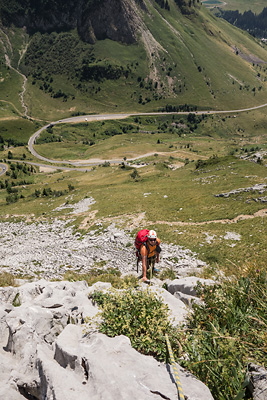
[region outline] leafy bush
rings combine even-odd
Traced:
[[[182,365],[188,369],[209,387],[216,400],[232,400],[239,394],[238,400],[244,398],[246,392],[242,387],[245,380],[247,365],[250,361],[260,365],[266,365],[267,310],[267,286],[266,271],[257,270],[250,268],[240,277],[225,281],[212,287],[199,287],[198,291],[203,300],[203,305],[194,305],[194,313],[189,316],[188,324],[185,331],[180,337],[185,353],[189,356],[189,360],[183,361]]]
[[[133,172],[130,174],[130,176],[133,180],[138,181],[140,178],[140,176],[137,170],[134,168]]]
[[[197,169],[218,164],[221,160],[217,155],[214,155],[207,160],[197,160],[195,168]]]
[[[81,71],[81,80],[94,80],[99,82],[105,79],[116,80],[120,78],[123,75],[124,71],[123,67],[119,66],[114,66],[110,64],[104,63],[106,64],[101,64],[97,63],[99,64],[84,64]]]
[[[101,319],[99,330],[109,336],[124,335],[130,338],[132,346],[141,353],[152,356],[161,361],[166,361],[167,353],[165,334],[169,335],[175,359],[184,367],[190,371],[209,387],[215,400],[234,400],[249,399],[246,389],[248,382],[246,375],[248,362],[253,362],[259,365],[266,365],[267,309],[267,275],[265,270],[259,270],[252,267],[237,272],[238,277],[227,279],[212,286],[197,286],[198,294],[202,300],[202,304],[193,304],[193,312],[189,314],[187,323],[183,330],[174,328],[168,318],[168,308],[153,292],[130,288],[119,293],[112,291],[106,293],[96,292],[90,296],[96,302],[102,310]]]
[[[104,333],[111,337],[118,335],[126,335],[131,341],[131,346],[143,354],[150,355],[161,361],[166,361],[167,353],[165,334],[168,333],[173,349],[174,355],[177,355],[179,349],[176,339],[176,330],[172,326],[168,317],[169,313],[168,306],[163,303],[153,292],[130,288],[122,292],[117,292],[111,291],[107,293],[96,292],[91,295],[92,300],[96,302],[102,310],[101,316],[102,320],[99,327],[100,332]]]

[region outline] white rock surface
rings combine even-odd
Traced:
[[[124,336],[111,338],[96,332],[87,335],[83,332],[82,323],[86,316],[95,316],[98,310],[88,297],[88,293],[100,289],[107,290],[111,284],[98,283],[89,288],[85,282],[50,282],[43,280],[24,284],[16,288],[0,288],[0,382],[0,399],[17,400],[27,399],[48,400],[107,400],[154,400],[160,399],[162,395],[170,399],[177,399],[177,390],[169,367],[149,356],[143,356],[131,347],[129,339]],[[208,388],[189,373],[178,366],[180,378],[184,393],[189,400],[213,400]],[[155,291],[170,307],[173,315],[181,321],[186,311],[184,304],[163,289],[154,286],[149,289]],[[12,304],[15,297],[19,305],[15,308]],[[180,308],[181,315],[177,316]]]
[[[62,278],[66,272],[71,271],[86,273],[99,262],[106,262],[105,267],[116,267],[123,273],[136,273],[136,260],[133,237],[125,231],[117,228],[112,224],[104,231],[100,223],[98,230],[91,231],[82,237],[80,233],[75,233],[74,228],[71,224],[71,220],[64,221],[56,219],[51,223],[43,222],[28,224],[21,222],[16,223],[0,222],[0,271],[10,272],[15,275],[30,276],[38,279],[43,278],[50,280]],[[183,276],[202,267],[204,263],[197,259],[197,255],[182,247],[171,244],[162,243],[162,249],[159,266],[160,270],[166,267],[173,268],[178,276]]]
[[[168,290],[169,292],[173,294],[176,292],[180,292],[187,295],[192,296],[196,296],[196,291],[195,289],[198,282],[205,285],[214,285],[214,281],[210,279],[205,279],[192,276],[188,277],[185,277],[180,279],[176,279],[172,281],[167,284]]]

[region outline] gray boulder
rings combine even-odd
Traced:
[[[214,281],[210,279],[205,279],[192,276],[193,277],[187,277],[179,279],[176,279],[172,281],[167,284],[168,290],[169,292],[173,294],[176,292],[180,292],[184,294],[192,296],[197,296],[196,289],[195,289],[198,282],[205,285],[214,285]]]
[[[248,366],[248,374],[250,381],[248,387],[250,391],[252,394],[254,400],[266,400],[267,398],[267,370],[262,367],[252,363],[251,362]]]
[[[172,375],[169,367],[162,363],[157,362],[153,357],[145,356],[139,353],[131,347],[130,340],[124,336],[119,336],[114,338],[110,338],[100,333],[96,333],[88,337],[82,337],[82,332],[80,327],[72,325],[68,325],[55,342],[55,359],[61,367],[73,372],[80,384],[83,383],[82,391],[79,395],[79,399],[83,399],[83,393],[85,390],[85,395],[84,399],[127,399],[131,400],[148,399],[155,399],[155,393],[170,399],[177,397],[177,390],[172,378]],[[209,389],[190,374],[185,371],[177,365],[184,393],[190,400],[212,399]],[[62,399],[68,399],[68,397],[62,397]]]
[[[181,301],[190,308],[192,308],[193,303],[201,304],[201,300],[198,298],[194,296],[188,295],[181,292],[175,292],[174,294],[174,298],[175,297]]]
[[[175,297],[165,289],[156,286],[152,286],[148,289],[150,290],[155,293],[156,293],[159,298],[163,301],[163,303],[167,304],[170,311],[170,315],[169,317],[173,324],[173,325],[177,325],[185,322],[187,314],[188,314],[188,310],[184,303],[179,299]]]

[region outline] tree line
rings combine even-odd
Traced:
[[[265,7],[261,13],[257,15],[250,10],[246,11],[242,14],[238,10],[234,11],[226,10],[220,10],[217,16],[221,17],[233,25],[237,27],[247,31],[255,37],[262,38],[267,38],[267,8]]]

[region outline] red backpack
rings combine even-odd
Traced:
[[[144,244],[147,240],[147,236],[149,232],[149,230],[147,229],[143,229],[138,232],[136,237],[135,240],[135,246],[137,250],[136,255],[138,255],[138,253],[142,244]]]

